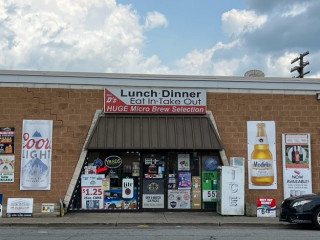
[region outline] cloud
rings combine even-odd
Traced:
[[[144,26],[139,24],[140,17],[136,11],[132,10],[130,5],[117,5],[114,0],[76,0],[49,0],[43,1],[33,0],[25,1],[13,0],[4,2],[0,7],[1,18],[0,29],[0,69],[28,69],[60,71],[129,72],[150,72],[152,68],[156,71],[168,71],[166,67],[162,66],[161,62],[157,56],[146,57],[140,52],[143,48],[145,39],[144,32]],[[159,12],[148,15],[150,29],[167,23]]]
[[[305,3],[301,3],[299,4],[295,4],[291,6],[288,6],[288,7],[287,11],[283,12],[282,15],[284,17],[295,17],[302,14],[306,12],[309,6],[310,5]]]
[[[163,26],[166,27],[168,26],[168,22],[166,18],[163,14],[159,13],[160,12],[153,11],[148,13],[145,22],[145,29],[150,30],[159,27]]]
[[[221,69],[215,64],[217,64],[214,60],[215,54],[220,51],[228,51],[240,45],[240,41],[235,41],[228,44],[224,44],[221,42],[217,43],[214,47],[210,49],[200,50],[194,50],[189,53],[183,58],[182,58],[176,62],[177,70],[175,70],[179,73],[187,74],[208,75],[214,75],[222,73]],[[232,66],[230,71],[227,70],[224,71],[229,73],[234,72],[236,66]],[[230,64],[228,61],[228,64],[223,65],[226,70],[227,69]],[[220,61],[220,63],[222,62],[224,61]]]
[[[224,31],[227,35],[236,37],[244,33],[252,32],[262,27],[267,21],[267,17],[266,15],[262,15],[260,16],[256,15],[254,11],[239,10],[233,9],[232,10],[227,12],[222,15],[222,26]]]
[[[155,28],[164,27],[171,33],[170,37],[175,38],[165,15],[156,11],[150,12],[145,16],[145,21],[141,23],[142,16],[130,5],[119,4],[114,0],[30,0],[24,1],[14,0],[0,2],[0,69],[24,69],[49,71],[68,71],[169,74],[186,74],[232,76],[243,76],[246,71],[253,69],[258,69],[264,72],[266,76],[291,77],[296,74],[290,72],[291,66],[291,60],[309,49],[310,53],[306,58],[310,63],[306,69],[312,71],[306,77],[317,77],[320,73],[320,67],[316,63],[320,61],[319,38],[320,26],[317,22],[320,9],[320,0],[304,0],[302,5],[301,1],[295,0],[290,1],[284,0],[248,0],[248,10],[233,9],[224,13],[221,17],[223,30],[227,38],[222,42],[214,42],[205,49],[198,48],[192,49],[182,57],[176,56],[175,65],[169,67],[163,64],[157,53],[157,49],[147,57],[143,53],[148,41],[145,34],[151,34]]]

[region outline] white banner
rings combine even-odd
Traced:
[[[105,113],[143,113],[166,114],[206,114],[206,90],[200,89],[159,88],[149,88],[141,87],[137,88],[117,87],[109,87],[105,89],[104,104],[104,109]]]
[[[276,153],[276,138],[275,121],[247,121],[248,155],[248,175],[249,189],[277,189],[277,176]]]
[[[23,120],[22,137],[21,169],[20,186],[20,190],[50,190],[51,184],[51,168],[52,146],[52,142],[53,120]]]
[[[282,134],[283,165],[284,197],[285,198],[303,195],[312,193],[312,183],[311,160],[311,153],[310,134]]]
[[[7,205],[7,216],[10,217],[11,217],[32,216],[33,210],[33,198],[8,198]]]

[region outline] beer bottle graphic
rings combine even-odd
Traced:
[[[273,161],[273,157],[271,152],[269,149],[269,145],[267,136],[266,131],[266,127],[265,123],[258,123],[257,126],[257,136],[256,134],[254,149],[251,155],[251,181],[253,185],[260,186],[269,186],[273,184],[274,180]]]

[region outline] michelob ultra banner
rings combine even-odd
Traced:
[[[22,139],[21,167],[20,190],[50,190],[51,184],[51,169],[52,147],[52,136],[53,120],[23,120]]]

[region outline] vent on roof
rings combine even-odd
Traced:
[[[258,70],[250,70],[246,72],[244,76],[247,77],[265,77],[265,75],[262,71]]]

